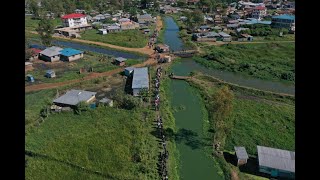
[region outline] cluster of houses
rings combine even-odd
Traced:
[[[55,46],[50,47],[46,48],[43,50],[35,48],[31,48],[29,49],[33,52],[31,56],[31,57],[28,58],[29,61],[33,61],[36,59],[45,60],[43,61],[50,62],[65,61],[69,62],[77,60],[83,58],[83,56],[84,52],[76,49],[70,48],[63,48],[65,49]]]
[[[85,14],[85,11],[77,9],[74,13],[65,15],[61,17],[63,23],[63,27],[57,28],[54,31],[55,35],[61,36],[72,37],[76,38],[81,37],[80,32],[88,29],[92,29],[94,25],[95,26],[102,26],[98,29],[98,33],[105,34],[117,32],[125,30],[135,29],[142,28],[147,28],[150,24],[155,22],[155,18],[154,18],[149,14],[141,14],[143,15],[137,14],[136,21],[130,20],[130,14],[120,11],[117,13],[112,15],[108,13],[102,14],[98,14],[92,17],[91,15],[96,14],[94,11],[89,14]],[[115,22],[110,24],[102,24],[106,20],[110,20]]]
[[[101,104],[112,107],[113,105],[113,100],[109,99],[110,98],[105,97],[99,100],[97,100],[96,96],[97,92],[94,92],[82,90],[70,90],[61,96],[53,100],[53,105],[51,106],[51,110],[60,112],[61,111],[66,110],[70,110],[76,107],[79,103],[84,102],[91,105],[90,107],[96,107],[96,104],[101,105]],[[132,77],[132,86],[133,96],[138,96],[140,95],[140,91],[144,89],[148,90],[149,88],[149,80],[148,69],[147,67],[137,68],[129,67],[125,69],[125,75],[129,77]]]
[[[283,178],[294,179],[295,177],[295,152],[291,151],[273,148],[269,147],[261,146],[257,146],[258,158],[259,172],[263,173],[268,174],[272,177],[279,178]],[[240,166],[246,165],[249,158],[249,157],[246,151],[245,147],[240,147],[236,146],[235,148],[234,146],[235,152],[235,154],[237,158],[237,165]]]

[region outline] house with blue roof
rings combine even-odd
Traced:
[[[283,15],[273,16],[272,17],[272,21],[271,26],[274,28],[284,28],[291,29],[292,25],[293,27],[295,23],[295,17],[294,15],[284,14]]]
[[[68,61],[68,62],[80,59],[81,58],[83,58],[83,54],[84,52],[82,51],[70,48],[66,48],[60,51],[61,54],[60,55],[60,60],[64,61]]]

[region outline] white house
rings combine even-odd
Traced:
[[[259,19],[259,20],[263,18],[265,16],[266,16],[267,11],[266,8],[267,7],[260,6],[256,6],[258,7],[253,8],[252,15],[251,13],[252,18]]]
[[[86,15],[82,14],[72,13],[74,14],[69,14],[62,17],[63,25],[65,27],[83,26],[87,26],[88,25]]]

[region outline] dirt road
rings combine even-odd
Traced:
[[[40,90],[56,88],[72,84],[90,80],[97,78],[106,76],[110,76],[121,72],[125,69],[124,68],[123,66],[122,68],[120,68],[105,72],[101,73],[91,73],[89,74],[85,77],[81,79],[76,79],[62,82],[52,83],[47,83],[39,84],[28,86],[25,87],[25,92],[37,91]],[[132,66],[134,67],[140,67],[149,66],[157,64],[157,62],[154,57],[154,55],[151,55],[147,61],[143,61],[145,62],[138,64]]]

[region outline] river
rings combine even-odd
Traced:
[[[223,179],[218,173],[218,169],[209,154],[205,153],[204,148],[205,144],[204,143],[203,127],[204,115],[201,110],[204,106],[197,95],[192,90],[186,81],[171,80],[169,86],[171,106],[179,110],[173,113],[177,130],[177,135],[176,144],[180,155],[179,160],[179,178],[185,180],[193,180],[197,179],[206,180],[218,180]],[[170,46],[170,50],[175,50],[173,51],[181,50],[183,44],[179,37],[179,28],[178,27],[171,17],[166,17],[165,20],[166,28],[164,42]],[[181,64],[175,64],[172,68],[173,72],[178,74]]]

